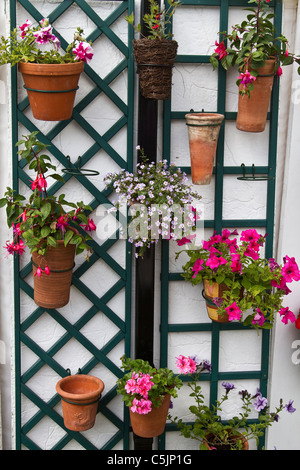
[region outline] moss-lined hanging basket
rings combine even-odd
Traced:
[[[137,71],[139,75],[140,89],[143,96],[148,99],[165,100],[169,99],[171,94],[172,80],[172,71],[177,52],[178,44],[175,40],[165,39],[161,40],[144,38],[133,41],[133,49],[134,57],[138,67]]]

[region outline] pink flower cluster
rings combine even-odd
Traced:
[[[189,356],[187,357],[180,355],[175,359],[177,359],[176,364],[177,367],[183,375],[195,373],[198,365],[196,361]]]
[[[32,33],[35,38],[36,43],[43,45],[52,43],[58,51],[60,47],[60,40],[53,34],[51,25],[49,25],[49,19],[44,19],[40,21],[41,29],[37,30]],[[27,19],[25,23],[18,28],[21,30],[21,38],[24,39],[30,30],[32,25],[31,21]]]
[[[91,60],[94,54],[94,53],[93,49],[89,43],[85,42],[80,42],[80,44],[75,48],[72,51],[75,56],[75,60],[78,61],[82,60],[83,62],[87,62]]]
[[[140,398],[135,397],[130,408],[133,413],[144,414],[148,414],[151,410],[152,402],[148,398],[148,393],[151,389],[154,384],[155,383],[151,381],[152,377],[148,374],[140,373],[133,372],[131,379],[127,380],[125,387],[126,393],[134,395],[137,394]]]
[[[256,80],[256,76],[252,76],[248,70],[246,70],[244,74],[243,71],[238,78],[238,80],[241,80],[241,84],[245,90],[247,87],[247,85],[251,84]]]

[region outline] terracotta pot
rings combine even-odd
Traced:
[[[143,39],[133,40],[133,52],[135,60],[138,66],[139,81],[139,85],[141,93],[144,97],[149,99],[164,100],[169,99],[171,93],[172,79],[172,70],[177,52],[178,44],[175,40],[166,39],[162,40],[155,40],[144,38]]]
[[[238,106],[238,111],[236,125],[237,129],[247,132],[263,132],[265,128],[274,79],[275,63],[275,59],[268,59],[264,67],[258,69],[258,75],[254,83],[254,88],[250,93],[250,98],[246,95],[239,95]],[[241,85],[239,89],[243,89]]]
[[[47,64],[25,63],[21,62],[18,64],[19,70],[22,74],[24,82],[24,87],[26,88],[33,115],[36,119],[46,121],[60,121],[70,119],[72,115],[76,91],[78,87],[79,78],[84,67],[84,63],[80,62],[60,64]]]
[[[140,437],[149,438],[153,437],[158,436],[164,432],[166,422],[168,414],[170,403],[171,396],[168,393],[164,398],[160,407],[152,407],[152,411],[145,415],[140,415],[137,413],[132,413],[130,409],[130,416],[133,432]]]
[[[219,444],[214,445],[213,442],[213,434],[211,433],[209,434],[208,434],[206,438],[203,442],[205,446],[206,446],[208,450],[231,450],[230,447],[231,446]],[[233,441],[239,439],[237,438],[241,438],[242,442],[242,449],[240,450],[249,450],[249,445],[247,440],[241,434],[238,436],[232,436]]]
[[[224,115],[211,113],[190,113],[185,116],[188,129],[189,145],[191,164],[191,172],[193,184],[200,185],[205,185],[210,184],[211,180],[216,153],[220,127],[224,119]]]
[[[53,247],[49,247],[45,256],[38,255],[36,252],[32,253],[33,270],[34,280],[34,302],[41,307],[48,308],[60,308],[64,306],[69,302],[70,292],[76,247],[75,245],[69,244],[65,247],[64,242],[59,240],[57,248]],[[41,276],[35,275],[38,266],[44,269],[47,264],[50,270],[50,274],[47,275],[43,272]]]
[[[61,396],[62,402],[62,408],[65,428],[75,431],[84,431],[93,427],[98,409],[98,404],[101,394],[104,389],[104,385],[103,381],[96,377],[88,375],[79,375],[70,375],[60,380],[56,385],[56,391]]]

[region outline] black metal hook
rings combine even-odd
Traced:
[[[81,157],[79,156],[76,164],[77,166],[77,168],[71,168],[70,163],[70,158],[69,156],[65,157],[68,159],[69,163],[69,168],[64,168],[63,167],[62,172],[67,173],[73,175],[85,175],[89,176],[94,175],[99,175],[99,172],[95,170],[86,169],[82,169],[80,168],[81,164]]]
[[[257,176],[255,173],[255,166],[256,165],[252,164],[252,175],[248,176],[246,176],[246,168],[245,164],[241,164],[242,172],[243,172],[243,176],[237,177],[238,180],[242,180],[259,181],[272,180],[275,178],[267,175],[265,175]]]

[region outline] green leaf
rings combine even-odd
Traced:
[[[51,246],[55,247],[57,246],[57,242],[56,241],[52,236],[48,236],[47,239],[47,244]]]
[[[50,233],[51,231],[49,226],[45,226],[41,228],[41,236],[42,238],[46,238]]]
[[[42,205],[41,209],[42,217],[44,221],[50,214],[51,212],[51,203],[47,202],[46,202]]]
[[[68,230],[65,234],[64,239],[64,245],[67,246],[67,245],[70,241],[74,235],[74,232],[72,230]]]

